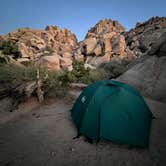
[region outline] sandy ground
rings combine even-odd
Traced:
[[[166,164],[166,104],[157,102],[146,98],[147,102],[157,119],[153,120],[150,139],[150,145],[149,149],[130,148],[126,145],[119,145],[108,142],[100,142],[97,144],[90,144],[82,137],[72,140],[76,135],[76,130],[71,120],[70,113],[71,103],[60,100],[50,101],[38,108],[25,114],[22,114],[21,117],[8,121],[0,125],[0,166],[165,166]]]

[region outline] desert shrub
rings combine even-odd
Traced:
[[[14,42],[10,41],[1,41],[0,44],[0,50],[2,50],[2,53],[6,55],[14,55],[14,58],[16,58],[20,57],[20,53],[18,49],[18,45]]]
[[[87,83],[90,83],[94,82],[98,80],[108,79],[109,77],[109,73],[105,71],[107,70],[101,69],[96,69],[94,70],[90,70],[89,73],[88,79]]]
[[[80,61],[74,61],[73,64],[73,69],[71,73],[77,78],[79,79],[80,78],[87,74],[89,71],[89,69],[85,69],[84,64],[84,62]]]
[[[86,78],[84,77],[88,77],[89,73],[89,69],[85,69],[84,64],[83,62],[79,61],[74,61],[73,64],[73,70],[70,72],[68,72],[69,81],[72,82],[81,82]]]
[[[124,60],[120,60],[122,61],[111,61],[108,63],[103,64],[99,67],[103,69],[104,69],[109,76],[109,78],[115,78],[119,76],[125,72],[127,70],[128,66],[128,62]]]
[[[108,73],[103,69],[93,69],[93,70],[89,68],[86,69],[83,62],[74,61],[73,66],[73,70],[70,72],[68,72],[68,81],[71,82],[75,82],[79,83],[77,82],[86,83],[91,83],[97,80],[106,79],[108,78]]]
[[[12,88],[28,81],[30,81],[35,80],[36,74],[34,69],[29,67],[25,68],[26,67],[22,67],[12,64],[8,64],[2,65],[1,63],[0,68],[0,83],[6,86],[7,87]]]
[[[64,97],[68,94],[69,84],[70,81],[68,76],[68,72],[66,71],[59,71],[61,72],[53,71],[46,71],[46,78],[42,77],[44,78],[43,81],[43,86],[44,84],[43,89],[44,91],[46,96],[53,97]]]
[[[24,83],[31,81],[36,81],[37,79],[37,68],[36,68],[33,66],[22,67],[14,64],[1,64],[0,67],[0,86],[2,86],[6,88],[14,88]],[[46,96],[60,97],[64,97],[67,93],[68,87],[68,77],[66,80],[66,72],[62,72],[49,71],[43,68],[40,68],[39,71],[40,71],[39,74],[41,81],[42,79],[43,86],[42,88],[45,93]]]
[[[71,71],[49,71],[43,68],[38,68],[39,72],[40,79],[42,80],[43,86],[43,92],[44,90],[46,96],[57,97],[64,97],[68,95],[68,91],[70,86],[70,83],[75,82],[85,83],[88,84],[98,80],[106,79],[116,77],[123,73],[126,69],[126,63],[122,62],[122,63],[113,62],[108,64],[105,64],[99,68],[91,70],[92,69],[85,69],[83,62],[79,62],[75,61],[74,63],[73,61],[73,70]],[[30,65],[26,67],[19,66],[14,64],[0,64],[0,85],[4,85],[8,88],[12,88],[29,81],[35,81],[37,78],[37,68],[32,65]]]
[[[10,61],[10,60],[9,56],[4,54],[0,51],[0,65],[9,63]]]

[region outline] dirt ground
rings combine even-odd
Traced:
[[[56,100],[47,102],[43,105],[29,112],[11,120],[8,120],[0,124],[0,166],[165,166],[166,164],[166,104],[147,99],[146,100],[156,118],[153,120],[152,124],[149,149],[134,148],[130,149],[127,145],[120,145],[109,142],[100,142],[97,144],[91,144],[85,141],[83,137],[77,139],[73,139],[77,133],[70,116],[70,110],[73,104],[62,100]]]

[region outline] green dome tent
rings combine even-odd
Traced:
[[[102,81],[98,81],[86,87],[76,101],[71,111],[71,115],[74,122],[78,130],[78,134],[82,134],[96,141],[101,140],[108,140],[119,143],[123,143],[133,145],[144,147],[148,146],[149,138],[149,134],[152,115],[142,96],[132,87],[126,84],[117,81],[111,80],[104,80]]]

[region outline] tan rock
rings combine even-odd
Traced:
[[[75,54],[74,59],[77,61],[84,61],[84,55],[80,54]]]
[[[120,35],[115,38],[114,36],[111,40],[112,44],[112,50],[115,54],[123,56],[125,55],[126,44],[124,36]]]
[[[85,60],[85,64],[91,64],[91,62],[94,58],[94,57],[90,56],[87,56]],[[96,59],[96,56],[95,58]]]
[[[117,32],[113,32],[115,31],[111,32],[108,33],[104,34],[103,33],[103,38],[107,38],[111,39],[112,37],[117,35]],[[119,33],[118,32],[118,34],[119,34]]]
[[[96,69],[96,67],[89,64],[84,63],[86,64],[84,64],[85,69],[92,69],[92,70]]]
[[[97,36],[101,35],[115,31],[117,32],[115,33],[120,33],[125,31],[124,27],[117,21],[114,21],[110,19],[105,19],[100,21],[97,24],[89,30],[86,36],[86,38],[88,38],[96,35]]]
[[[105,46],[105,53],[110,53],[112,50],[111,38],[105,38],[105,42],[104,40]]]
[[[53,70],[60,70],[60,64],[59,57],[54,55],[55,56],[43,56],[40,60],[40,64],[48,69]]]
[[[101,56],[95,57],[97,56],[93,57],[91,56],[87,57],[86,63],[91,65],[95,67],[97,67],[104,63],[106,63],[110,61],[110,54],[108,53],[103,56]]]
[[[81,48],[82,51],[80,52],[84,55],[85,59],[85,63],[91,64],[95,66],[98,66],[103,63],[107,62],[111,61],[109,60],[115,56],[116,56],[120,58],[127,58],[128,55],[127,48],[125,40],[125,38],[121,33],[125,31],[125,29],[116,21],[114,21],[110,19],[107,19],[99,21],[94,27],[93,27],[89,30],[84,40],[79,44]]]
[[[60,61],[60,67],[63,69],[70,71],[73,69],[72,64],[72,60],[69,58],[60,57],[59,59]]]
[[[77,40],[75,35],[70,31],[66,29],[63,30],[56,26],[47,26],[45,30],[40,30],[25,28],[21,28],[2,37],[1,38],[0,40],[12,41],[16,43],[18,46],[19,51],[21,55],[21,58],[28,58],[30,62],[31,61],[35,61],[35,62],[39,60],[41,56],[45,56],[46,57],[40,59],[42,59],[42,64],[43,64],[49,68],[58,69],[60,68],[57,60],[53,59],[56,57],[56,58],[60,58],[56,56],[50,57],[46,56],[48,55],[52,55],[52,54],[64,56],[66,58],[72,58],[74,49],[77,45]],[[19,61],[23,61],[26,59],[21,59]]]
[[[102,49],[101,45],[98,44],[94,50],[94,52],[96,56],[100,56],[102,53]]]
[[[62,55],[62,57],[67,58],[72,58],[73,54],[69,52],[64,52]]]
[[[27,49],[27,46],[23,43],[19,43],[19,48],[22,58],[27,58],[31,56],[32,53],[31,49],[30,51],[28,47]]]
[[[97,44],[97,42],[96,38],[88,38],[87,40],[86,38],[83,42],[86,46],[86,53],[87,55],[92,54]]]

